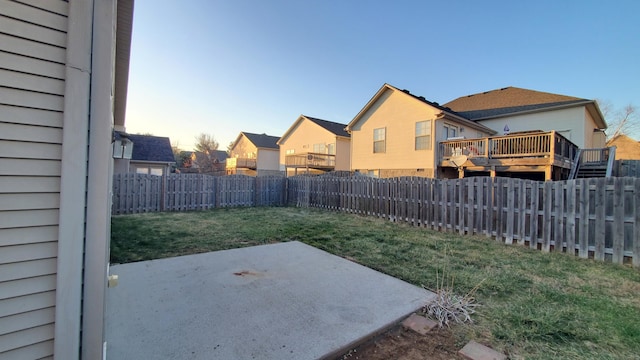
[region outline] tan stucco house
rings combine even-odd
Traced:
[[[0,61],[2,69],[0,73],[0,359],[104,359],[104,316],[109,254],[113,134],[114,128],[123,131],[133,6],[133,0],[3,1],[0,7]]]
[[[352,135],[352,170],[372,176],[387,177],[401,176],[460,177],[471,175],[509,176],[514,175],[545,180],[565,178],[569,175],[578,147],[604,147],[604,131],[606,125],[596,101],[511,87],[462,97],[443,105],[430,101],[385,83],[346,128]]]
[[[241,132],[231,146],[229,153],[229,157],[226,161],[226,171],[228,175],[239,174],[252,176],[269,175],[281,175],[279,168],[279,147],[277,144],[279,137],[262,134],[257,134],[246,132]]]
[[[280,170],[284,171],[287,176],[302,174],[317,174],[332,171],[350,171],[350,135],[345,129],[347,125],[304,115],[300,115],[292,125],[277,142],[280,148]]]
[[[425,98],[413,95],[408,90],[402,90],[385,83],[373,97],[345,128],[351,135],[351,170],[376,177],[414,176],[434,177],[437,169],[436,157],[438,140],[456,137],[463,133],[478,137],[494,135],[495,131],[485,126],[464,118]]]

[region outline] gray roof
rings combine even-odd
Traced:
[[[306,118],[320,126],[334,134],[338,136],[346,137],[350,137],[350,135],[345,129],[347,125],[316,118],[304,115]]]
[[[281,138],[264,134],[257,134],[245,132],[241,132],[258,148],[267,148],[279,150],[279,147],[276,142]]]
[[[170,139],[167,137],[161,137],[144,135],[120,134],[122,136],[129,138],[133,143],[133,151],[131,160],[140,161],[148,161],[173,163],[175,160],[171,146]]]

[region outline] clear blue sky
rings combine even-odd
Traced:
[[[546,0],[536,1],[401,1],[329,0],[190,0],[182,1],[136,0],[135,6],[126,126],[129,133],[146,132],[169,137],[183,149],[191,150],[196,135],[202,132],[214,135],[223,150],[242,131],[281,136],[301,114],[347,124],[385,82],[442,104],[460,96],[509,86],[513,86],[585,98],[609,100],[617,109],[631,103],[640,107],[640,1]]]

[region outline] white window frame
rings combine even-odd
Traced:
[[[373,129],[373,153],[386,153],[386,127],[382,127],[384,128],[379,128]],[[378,144],[381,143],[382,145],[382,149],[380,149],[376,150],[376,144]]]
[[[432,147],[431,142],[431,120],[420,121],[416,122],[415,127],[415,136],[414,149],[419,151],[420,150],[431,150]],[[419,132],[419,124],[424,124],[423,131]],[[419,147],[419,144],[421,144],[424,143],[426,147]],[[422,141],[426,138],[426,142]]]

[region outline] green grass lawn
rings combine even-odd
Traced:
[[[186,213],[161,213],[115,216],[112,221],[111,263],[122,263],[279,242],[297,240],[343,257],[349,257],[364,265],[431,290],[437,289],[436,272],[444,273],[456,292],[463,295],[481,283],[475,297],[480,304],[472,325],[456,325],[454,331],[461,345],[472,339],[486,343],[514,358],[539,359],[640,359],[640,271],[629,267],[580,259],[562,254],[544,253],[515,245],[503,245],[487,238],[435,232],[382,220],[335,212],[293,208],[238,208]]]

